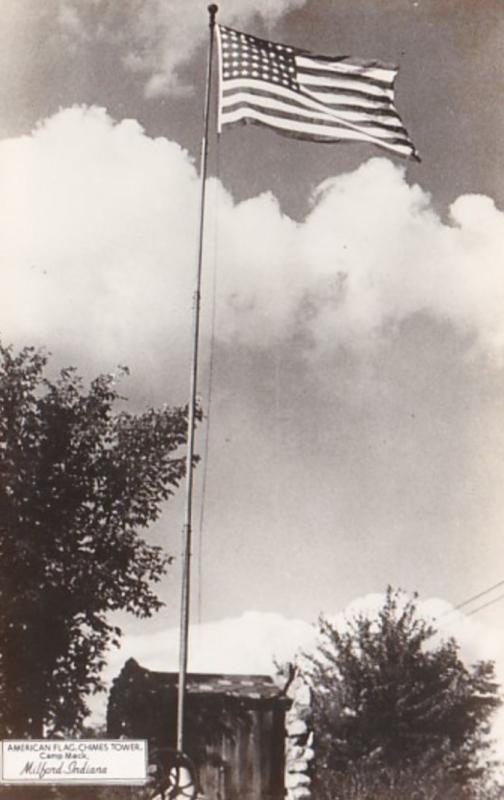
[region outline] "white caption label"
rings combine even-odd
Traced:
[[[148,755],[147,742],[143,740],[86,740],[6,740],[2,742],[2,780],[7,783],[96,784],[132,784],[145,782],[147,778],[147,769]]]

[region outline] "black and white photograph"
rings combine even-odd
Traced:
[[[0,799],[18,800],[504,800],[504,27],[503,0],[153,0],[0,0]]]

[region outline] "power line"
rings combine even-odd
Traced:
[[[470,597],[439,615],[436,619],[440,619],[455,612],[456,611],[463,608],[473,602],[488,594],[498,588],[504,585],[504,578],[490,587]],[[476,612],[476,610],[466,613],[466,617]],[[491,603],[486,603],[480,608],[482,608]],[[501,596],[494,601],[496,602]]]
[[[468,612],[467,612],[466,616],[470,616],[477,613],[485,608],[494,604],[504,599],[504,592],[495,598]]]
[[[438,619],[451,614],[493,591],[500,586],[504,585],[504,580],[502,580],[490,587],[460,603],[449,611],[446,611],[437,618]],[[471,616],[487,608],[504,599],[504,593],[501,593],[496,597],[489,600],[472,610],[465,612],[465,617]],[[449,627],[455,623],[455,620],[450,620],[439,626],[439,630]]]

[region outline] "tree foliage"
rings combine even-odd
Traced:
[[[376,616],[357,615],[342,632],[322,617],[320,621],[320,644],[315,654],[305,655],[305,675],[313,689],[317,761],[316,781],[321,796],[339,797],[366,796],[351,793],[349,787],[362,779],[369,787],[375,780],[391,789],[397,781],[413,774],[442,774],[445,785],[441,796],[450,797],[447,786],[468,786],[483,773],[483,755],[488,746],[489,718],[500,702],[492,662],[480,662],[468,669],[460,659],[457,646],[453,638],[433,648],[434,628],[418,616],[416,602],[389,588],[382,607]],[[376,785],[369,796],[381,796]]]
[[[86,389],[74,368],[62,370],[54,382],[45,377],[47,356],[29,347],[17,352],[0,345],[0,630],[0,726],[4,736],[40,735],[44,723],[51,731],[70,731],[86,714],[85,694],[101,689],[100,674],[107,648],[118,641],[121,631],[109,623],[107,613],[123,609],[143,618],[149,616],[162,605],[152,587],[164,573],[170,560],[159,547],[148,544],[140,533],[158,518],[163,502],[170,497],[184,473],[184,459],[176,452],[186,439],[187,414],[184,408],[149,410],[139,415],[115,410],[119,398],[113,375],[96,377]]]

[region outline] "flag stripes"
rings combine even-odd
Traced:
[[[363,119],[363,125],[366,121],[373,125],[388,127],[405,131],[398,115],[391,111],[390,116],[378,109],[363,109],[357,106],[346,106],[342,104],[331,104],[330,110],[319,111],[326,118],[332,120],[334,116],[333,111],[337,110],[340,117],[352,121]],[[278,96],[266,90],[257,90],[250,88],[245,92],[239,87],[231,93],[225,93],[223,101],[227,109],[230,105],[247,102],[248,99],[252,103],[262,104],[287,109],[291,108],[298,112],[308,108],[308,104],[301,103],[296,98],[289,100],[282,96]],[[320,110],[314,105],[314,110]]]
[[[303,51],[297,50],[296,58],[300,69],[316,65],[321,68],[342,74],[348,73],[354,76],[360,76],[363,80],[370,81],[379,81],[386,86],[393,86],[394,81],[398,70],[396,66],[387,66],[374,61],[370,61],[364,62],[357,59],[350,59],[346,56],[334,56],[334,57],[319,55],[316,56],[310,55]]]
[[[226,115],[239,109],[245,110],[248,106],[263,109],[267,107],[269,112],[277,116],[287,117],[294,115],[301,120],[312,121],[317,124],[327,122],[333,125],[334,117],[330,112],[310,109],[303,105],[278,99],[273,95],[266,96],[264,93],[257,95],[253,90],[248,92],[235,92],[231,97],[232,102],[226,105]],[[388,139],[390,134],[394,135],[401,134],[406,143],[408,139],[406,131],[399,121],[395,125],[390,119],[383,122],[374,118],[368,118],[359,111],[351,112],[344,110],[338,113],[341,120],[360,125],[376,135],[382,135]]]
[[[293,135],[296,138],[306,139],[323,143],[335,143],[343,140],[361,142],[367,142],[371,144],[379,144],[382,148],[407,157],[411,157],[411,146],[403,144],[401,140],[378,141],[376,136],[365,135],[363,131],[341,128],[335,128],[331,136],[327,135],[327,128],[322,124],[307,124],[293,120],[292,117],[287,118],[275,117],[258,109],[248,107],[246,117],[239,110],[228,115],[226,123],[240,122],[244,120],[260,123],[269,127],[273,127],[281,132]],[[309,136],[305,135],[309,128]]]
[[[362,62],[343,57],[314,56],[302,50],[257,38],[222,26],[218,26],[220,82],[219,101],[219,132],[224,125],[245,122],[262,124],[280,132],[309,140],[327,142],[354,141],[368,142],[401,156],[419,158],[394,104],[394,80],[398,69],[374,62]]]
[[[358,141],[355,128],[362,127],[363,141],[378,143],[382,140],[398,139],[395,144],[404,144],[407,150],[406,154],[401,148],[401,155],[410,155],[412,146],[406,131],[397,117],[403,136],[395,137],[396,131],[391,131],[388,125],[384,125],[372,119],[365,118],[361,111],[357,111],[357,122],[352,121],[344,112],[339,112],[336,118],[330,106],[309,95],[301,97],[284,86],[275,87],[275,92],[270,91],[271,85],[260,80],[238,82],[230,89],[226,89],[220,105],[225,112],[225,122],[229,123],[247,119],[267,123],[265,111],[271,116],[271,126],[285,129],[285,124],[278,124],[279,118],[290,119],[298,123],[304,120],[307,128],[313,124],[317,127],[309,132],[328,141],[335,141],[335,137]],[[302,129],[296,124],[296,132],[301,135]],[[389,149],[390,141],[381,144]],[[327,125],[329,129],[322,130],[320,125]],[[248,109],[254,112],[247,116]]]
[[[376,69],[373,65],[366,66],[362,65],[358,66],[350,64],[344,57],[334,59],[330,61],[324,59],[329,58],[320,56],[309,58],[301,55],[296,57],[296,62],[298,66],[298,70],[304,74],[317,74],[324,73],[329,76],[340,75],[344,75],[354,80],[383,89],[393,89],[394,81],[398,71],[396,67]],[[370,62],[374,65],[377,62]]]
[[[298,79],[304,86],[311,85],[325,86],[334,89],[345,90],[348,92],[354,92],[358,95],[372,99],[380,99],[384,102],[393,102],[393,89],[387,86],[380,86],[375,83],[367,82],[353,76],[348,77],[346,73],[344,77],[331,73],[314,70],[298,70]]]

